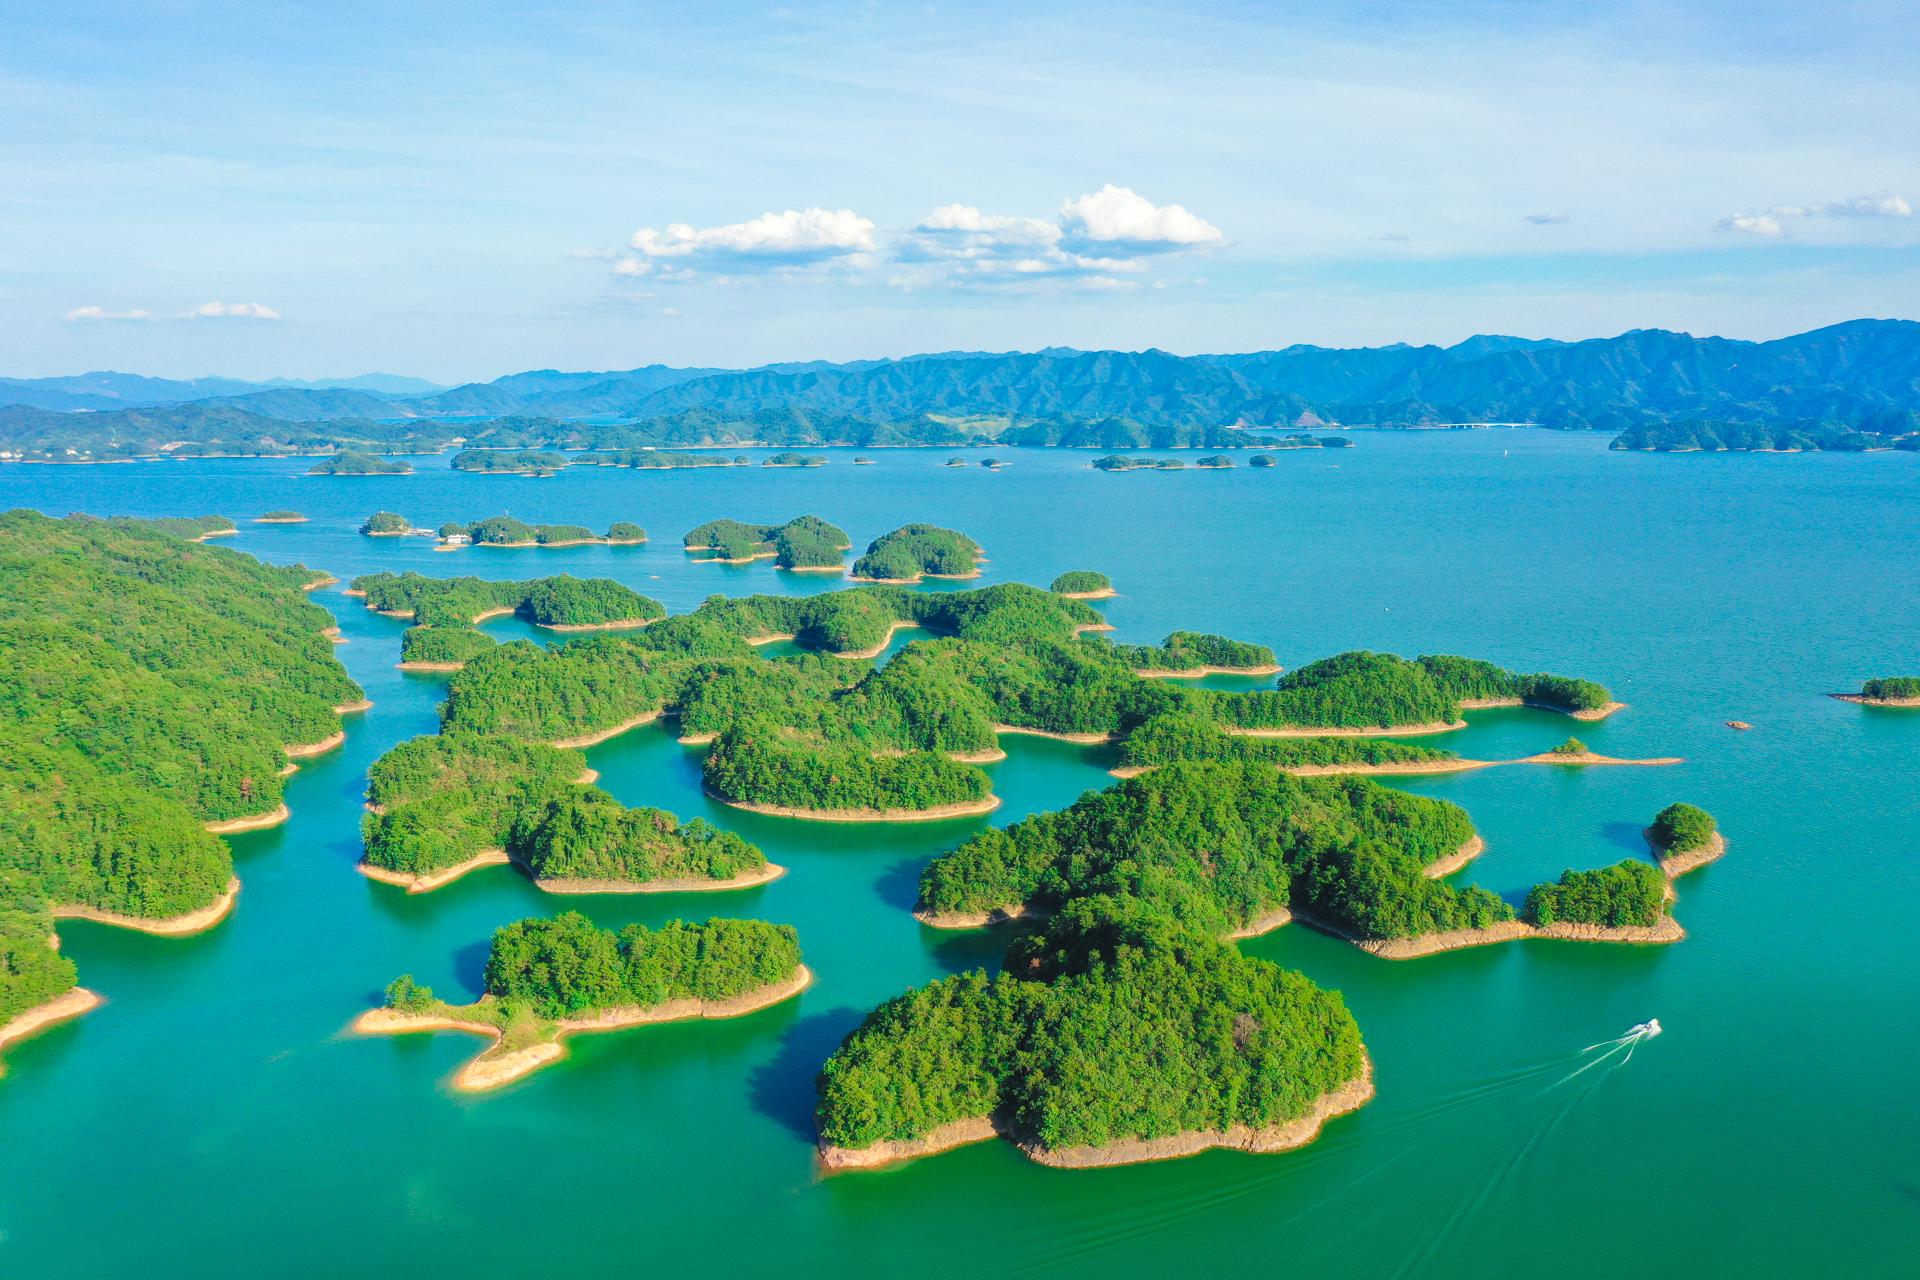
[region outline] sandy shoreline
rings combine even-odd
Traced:
[[[1627,704],[1616,701],[1610,702],[1600,708],[1572,710],[1544,703],[1529,701],[1517,698],[1475,699],[1464,700],[1458,704],[1460,710],[1467,710],[1524,707],[1559,713],[1574,719],[1589,722],[1601,721],[1625,708]]]
[[[1057,1168],[1096,1168],[1187,1157],[1218,1147],[1263,1155],[1302,1147],[1317,1138],[1327,1121],[1359,1109],[1375,1096],[1372,1059],[1363,1056],[1361,1075],[1316,1098],[1302,1117],[1257,1129],[1239,1125],[1225,1131],[1189,1131],[1152,1139],[1127,1139],[1104,1146],[1051,1149],[1016,1141],[989,1117],[970,1117],[940,1125],[918,1138],[879,1142],[863,1148],[849,1149],[822,1142],[817,1146],[820,1167],[827,1173],[870,1169],[938,1153],[997,1137],[1006,1137],[1034,1162]]]
[[[145,918],[78,905],[56,905],[50,910],[54,920],[79,919],[159,936],[186,936],[202,932],[221,922],[233,910],[242,882],[236,877],[231,877],[224,893],[207,906],[172,917]]]
[[[1875,698],[1860,694],[1845,694],[1838,693],[1828,695],[1837,700],[1861,705],[1888,708],[1920,708],[1920,697],[1910,698]]]
[[[283,746],[284,753],[291,759],[303,758],[318,755],[338,747],[346,741],[346,731],[341,730],[315,743],[299,744],[290,744]]]
[[[1480,835],[1474,835],[1454,852],[1423,867],[1423,874],[1430,879],[1439,879],[1453,874],[1465,867],[1484,853],[1486,849],[1486,842]]]
[[[565,633],[626,630],[637,629],[650,625],[659,619],[639,619],[621,619],[598,623],[570,624],[532,623],[538,627],[551,631]]]
[[[1649,827],[1642,832],[1663,873],[1671,881],[1720,859],[1726,853],[1727,843],[1723,835],[1716,830],[1705,844],[1675,853],[1669,853],[1661,846],[1655,844]]]
[[[1110,587],[1093,591],[1085,592],[1062,592],[1054,593],[1066,599],[1085,600],[1092,600],[1113,598],[1118,595],[1117,590]]]
[[[355,866],[362,875],[378,882],[403,888],[410,894],[431,892],[462,877],[471,872],[485,867],[510,864],[510,859],[503,848],[487,848],[463,862],[430,873],[414,873],[397,871],[374,866],[362,860]]]
[[[831,656],[851,660],[861,660],[875,658],[885,651],[899,631],[923,629],[920,623],[908,621],[896,621],[890,625],[884,637],[875,645],[863,650],[835,652]]]
[[[551,741],[546,745],[566,749],[580,749],[593,746],[658,719],[664,713],[659,708],[637,716],[609,729]]]
[[[1030,915],[1030,908],[1023,903],[1013,906],[998,908],[983,912],[963,913],[957,912],[939,913],[916,910],[912,913],[915,919],[927,927],[945,930],[987,927]]]
[[[769,633],[745,638],[745,642],[756,647],[774,643],[793,641],[798,637],[793,633]]]
[[[727,879],[715,879],[703,877],[681,877],[642,881],[574,879],[534,879],[535,885],[546,892],[561,894],[628,894],[718,892],[751,888],[769,883],[786,875],[789,868],[769,862],[762,866]]]
[[[1278,665],[1269,664],[1250,667],[1205,666],[1183,669],[1159,669],[1147,668],[1135,669],[1133,674],[1145,678],[1190,679],[1216,675],[1247,676],[1260,676],[1278,674],[1284,669]]]
[[[457,1090],[476,1093],[505,1085],[565,1056],[564,1038],[576,1034],[612,1031],[643,1025],[700,1018],[730,1018],[752,1013],[797,996],[812,983],[813,973],[802,963],[789,979],[719,1001],[677,1000],[650,1007],[631,1007],[602,1010],[590,1018],[563,1019],[554,1024],[553,1038],[510,1051],[500,1051],[501,1032],[495,1027],[440,1015],[417,1015],[386,1008],[368,1010],[355,1019],[350,1029],[358,1035],[404,1034],[423,1031],[450,1030],[486,1037],[497,1042],[461,1068],[452,1081]]]
[[[396,668],[404,671],[427,672],[452,672],[464,669],[465,663],[461,662],[402,661],[396,664]]]
[[[1115,740],[1115,735],[1108,733],[1062,733],[1018,726],[1002,723],[993,723],[992,728],[998,734],[1009,734],[1040,737],[1080,745],[1098,745],[1110,743]]]
[[[1517,919],[1481,927],[1442,931],[1415,937],[1380,939],[1360,939],[1325,921],[1296,910],[1295,918],[1321,932],[1343,940],[1379,958],[1394,960],[1412,959],[1440,953],[1522,939],[1552,939],[1556,940],[1664,944],[1683,940],[1686,932],[1671,915],[1663,914],[1655,925],[1614,927],[1562,921],[1539,927]]]
[[[708,796],[731,807],[762,815],[823,822],[861,823],[882,822],[918,822],[985,815],[1000,806],[1001,800],[996,794],[977,801],[964,802],[920,810],[879,810],[875,809],[815,810],[770,805],[727,799],[708,790]]]
[[[218,835],[233,834],[270,828],[286,821],[291,817],[291,811],[283,802],[273,810],[263,814],[202,824],[205,831]]]
[[[301,585],[300,590],[308,592],[327,586],[336,584],[341,580],[333,575],[323,574],[323,575]]]
[[[371,709],[374,704],[371,699],[363,698],[357,701],[338,705],[332,708],[336,715],[345,715],[361,713]]]
[[[1223,731],[1232,735],[1261,738],[1356,737],[1386,737],[1417,736],[1457,731],[1468,727],[1465,720],[1455,722],[1430,722],[1395,726],[1349,727],[1322,727],[1290,725],[1275,727],[1249,728],[1222,726]]]
[[[1528,764],[1548,764],[1578,766],[1666,766],[1684,763],[1684,758],[1670,757],[1639,759],[1618,758],[1597,754],[1589,751],[1581,754],[1567,754],[1551,752],[1542,753],[1505,763]]]
[[[58,996],[22,1012],[0,1027],[0,1051],[10,1044],[19,1042],[61,1023],[81,1016],[104,1003],[101,997],[86,988],[76,986]],[[0,1063],[0,1076],[4,1076],[4,1063]]]

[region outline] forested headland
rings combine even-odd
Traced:
[[[339,708],[362,700],[325,634],[333,619],[300,589],[317,575],[302,566],[269,566],[241,553],[193,543],[206,522],[48,517],[15,510],[0,517],[0,787],[8,822],[0,825],[0,1022],[73,986],[73,965],[47,947],[56,916],[72,911],[158,924],[215,908],[229,896],[234,868],[226,845],[208,826],[273,815],[280,807],[289,747],[325,742],[341,732]]]

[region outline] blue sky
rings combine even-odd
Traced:
[[[527,368],[718,364],[1062,345],[1199,351],[1454,340],[1485,330],[1571,339],[1655,326],[1762,339],[1863,315],[1920,315],[1920,10],[1910,3],[1576,5],[1559,3],[1424,5],[807,4],[695,5],[81,3],[11,6],[0,66],[0,373],[42,375],[110,367],[165,375],[334,376],[380,369],[458,382]]]

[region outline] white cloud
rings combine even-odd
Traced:
[[[1131,190],[1108,183],[1097,192],[1069,200],[1061,208],[1062,241],[1068,248],[1091,247],[1110,252],[1123,246],[1134,253],[1164,252],[1219,246],[1226,241],[1219,229],[1177,204],[1158,206]]]
[[[1818,212],[1826,216],[1837,217],[1876,217],[1907,218],[1913,216],[1913,209],[1907,200],[1890,192],[1856,196],[1821,206]]]
[[[1743,232],[1769,237],[1781,237],[1784,233],[1783,220],[1826,218],[1882,218],[1905,219],[1913,216],[1913,208],[1907,200],[1890,192],[1882,191],[1811,206],[1789,205],[1771,206],[1763,211],[1732,215],[1715,224],[1717,230]]]
[[[142,309],[133,309],[117,312],[111,312],[98,305],[87,305],[71,309],[64,314],[64,320],[71,322],[138,321],[149,319],[151,313]]]
[[[195,319],[210,318],[229,318],[273,321],[281,319],[280,313],[272,308],[256,302],[229,303],[218,301],[210,301],[196,306],[183,314],[183,318]]]
[[[699,272],[745,274],[813,266],[875,252],[874,223],[850,210],[809,209],[767,213],[746,222],[703,228],[684,223],[669,224],[663,231],[645,226],[634,233],[628,245],[639,257],[622,258],[614,269],[618,275],[642,275],[655,264],[677,269],[661,272],[664,278],[684,277]]]
[[[1525,215],[1525,222],[1536,225],[1557,225],[1569,223],[1571,219],[1570,215],[1565,213],[1557,213],[1543,212]]]

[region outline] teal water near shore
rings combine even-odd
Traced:
[[[875,1174],[818,1177],[812,1158],[813,1075],[866,1010],[913,983],[999,959],[1005,935],[924,930],[908,915],[920,867],[965,836],[1109,784],[1103,751],[1016,737],[990,772],[1006,804],[990,818],[915,825],[817,825],[735,812],[700,795],[696,750],[649,725],[589,751],[611,792],[737,829],[792,873],[741,894],[556,898],[501,867],[412,898],[355,874],[366,768],[398,739],[432,730],[445,678],[395,670],[403,623],[371,614],[334,587],[316,592],[351,640],[338,653],[375,702],[336,751],[301,763],[283,827],[231,838],[244,888],[233,916],[204,936],[167,940],[71,921],[60,933],[103,1008],[8,1050],[0,1094],[0,1276],[467,1276],[586,1273],[1173,1276],[1271,1266],[1302,1274],[1464,1276],[1535,1266],[1562,1275],[1899,1275],[1920,1255],[1920,1115],[1912,1085],[1920,1053],[1919,716],[1830,700],[1870,676],[1920,672],[1920,456],[1612,455],[1599,435],[1355,432],[1353,450],[1282,454],[1273,469],[1098,474],[1084,452],[1010,451],[1004,471],[941,466],[949,451],[834,451],[825,469],[573,470],[548,479],[455,474],[430,457],[413,477],[305,478],[306,460],[0,467],[0,506],[145,515],[224,513],[242,522],[227,547],[333,572],[612,576],[682,612],[712,593],[834,590],[835,578],[691,563],[679,534],[714,516],[770,521],[812,511],[867,539],[916,519],[962,528],[988,549],[983,582],[1046,582],[1070,567],[1107,571],[1121,594],[1098,605],[1126,642],[1197,628],[1270,643],[1288,668],[1346,648],[1459,653],[1603,680],[1630,708],[1600,725],[1526,709],[1473,713],[1469,730],[1426,740],[1477,758],[1515,758],[1578,736],[1610,756],[1684,756],[1671,769],[1517,768],[1394,783],[1464,804],[1490,847],[1461,877],[1515,898],[1537,879],[1645,852],[1639,829],[1671,799],[1707,806],[1732,841],[1728,858],[1679,882],[1683,943],[1663,948],[1528,942],[1390,963],[1296,925],[1242,946],[1346,993],[1377,1065],[1378,1099],[1302,1151],[1266,1157],[1230,1153],[1103,1171],[1050,1171],[993,1142]],[[477,991],[489,931],[522,915],[572,908],[608,924],[724,914],[794,923],[818,983],[798,999],[739,1020],[654,1026],[573,1041],[569,1060],[491,1096],[456,1096],[446,1082],[478,1043],[464,1036],[357,1039],[344,1029],[403,970],[450,996]],[[429,526],[508,511],[529,521],[645,525],[648,546],[433,553],[427,540],[360,538],[358,522],[380,508]],[[1578,1077],[1579,1050],[1653,1016],[1667,1034]],[[274,507],[306,511],[310,524],[247,524]],[[556,639],[508,618],[490,632]]]

